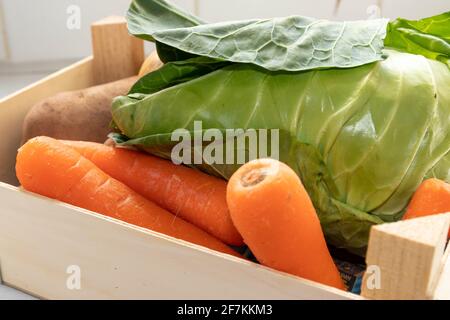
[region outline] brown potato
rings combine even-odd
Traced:
[[[139,72],[139,76],[141,77],[160,68],[163,64],[159,58],[159,57],[156,51],[153,51],[146,59],[142,65]]]
[[[126,95],[133,84],[137,81],[138,77],[132,77],[126,79],[77,91],[60,93],[44,100],[32,107],[24,120],[22,144],[34,137],[39,136],[49,136],[57,139],[76,140],[99,142],[103,143],[111,131],[110,124],[112,118],[111,113],[111,106],[113,98],[120,95]]]

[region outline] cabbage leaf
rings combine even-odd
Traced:
[[[266,19],[259,19],[209,24],[203,24],[200,19],[184,15],[176,8],[169,9],[170,5],[164,1],[134,0],[128,13],[129,33],[146,40],[156,41],[159,46],[158,50],[164,61],[199,56],[239,63],[251,63],[273,71],[298,71],[332,67],[349,68],[380,60],[382,59],[383,42],[386,35],[387,19],[378,19],[362,21],[336,22],[300,16]]]

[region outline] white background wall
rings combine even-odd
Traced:
[[[94,21],[109,15],[124,15],[130,0],[0,0],[0,8],[3,6],[8,45],[12,62],[17,63],[35,61],[46,61],[78,58],[90,54],[90,46],[89,25]],[[281,16],[298,14],[330,19],[364,19],[368,17],[367,8],[381,0],[341,0],[341,6],[338,14],[334,16],[333,12],[336,0],[172,0],[177,4],[191,12],[195,12],[208,21],[234,20],[247,18]],[[395,18],[399,16],[407,18],[419,18],[450,10],[450,0],[382,0],[382,15],[389,18]],[[66,11],[70,5],[78,5],[81,10],[81,30],[69,30],[66,26],[69,15]],[[4,57],[3,50],[0,44],[0,59]]]
[[[392,18],[402,17],[412,19],[416,19],[444,12],[450,10],[450,0],[345,0],[341,0],[341,4],[337,16],[332,15],[337,0],[225,0],[200,0],[199,10],[199,14],[206,19],[212,21],[264,17],[284,16],[291,15],[301,15],[312,16],[318,18],[343,20],[366,19],[369,15],[367,12],[367,8],[375,4],[382,3],[382,13],[383,17]]]
[[[6,51],[4,46],[5,42],[6,39],[4,39],[3,32],[3,25],[4,27],[3,18],[3,14],[2,16],[3,10],[2,5],[0,1],[0,61],[4,60],[6,57]]]
[[[0,36],[0,61],[6,59],[6,54],[4,46],[3,37],[1,33]]]
[[[85,56],[90,53],[90,23],[110,15],[124,15],[131,0],[0,0],[3,6],[6,30],[10,52],[12,62],[19,62],[71,59]],[[71,30],[67,28],[67,21],[70,16],[67,12],[68,7],[77,5],[81,11],[81,28],[77,30]],[[182,5],[188,10],[192,10],[191,0],[179,0],[175,3]]]

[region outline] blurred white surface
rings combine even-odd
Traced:
[[[47,75],[47,73],[28,73],[22,74],[18,73],[8,74],[0,74],[0,98],[10,94],[20,89],[41,79]]]
[[[413,19],[417,19],[444,12],[450,10],[450,0],[444,0],[341,0],[340,6],[336,16],[334,10],[337,0],[270,0],[266,1],[256,0],[199,0],[199,15],[206,20],[213,21],[233,20],[251,18],[264,18],[280,16],[297,15],[303,15],[318,18],[340,20],[351,20],[366,19],[373,14],[367,10],[371,6],[381,4],[381,15],[386,18],[394,19],[398,17]]]
[[[32,61],[42,61],[68,59],[84,57],[91,53],[90,27],[92,22],[111,15],[125,15],[130,2],[130,0],[38,0],[0,0],[4,11],[4,19],[11,62],[18,63]],[[189,10],[193,10],[193,0],[175,0],[174,2]],[[72,17],[77,14],[77,10],[79,10],[80,23],[79,27],[70,23]]]
[[[35,300],[36,298],[26,294],[19,291],[5,286],[0,284],[0,300]]]
[[[29,61],[42,61],[81,58],[90,54],[90,23],[109,15],[124,15],[131,0],[31,0],[0,0],[4,11],[5,29],[11,62],[18,63]],[[334,10],[337,0],[226,0],[168,0],[193,13],[197,14],[207,21],[214,22],[218,21],[293,15],[305,15],[319,18],[343,20],[366,19],[374,12],[367,9],[374,5],[381,4],[381,16],[393,19],[399,17],[414,19],[428,16],[450,10],[450,0],[342,0],[338,12],[334,16]],[[76,10],[79,10],[80,28],[70,29],[68,23]],[[0,45],[0,60],[2,50]]]
[[[4,44],[5,44],[5,40],[1,29],[1,25],[0,26],[0,61],[5,60],[6,58],[6,52]],[[1,20],[0,19],[0,24],[1,24]]]
[[[0,61],[0,98],[1,98],[25,87],[41,79],[50,74],[77,61],[72,59],[68,60],[45,62],[32,62],[14,63],[12,64]]]

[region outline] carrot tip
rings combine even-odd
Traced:
[[[247,187],[249,187],[257,185],[257,184],[262,182],[268,175],[267,169],[266,171],[265,168],[254,168],[245,172],[241,177],[241,182],[242,186]]]

